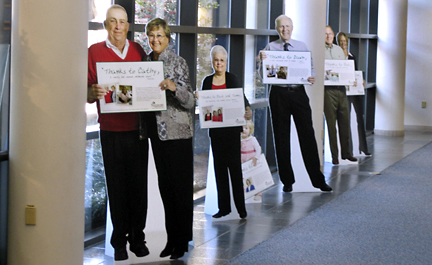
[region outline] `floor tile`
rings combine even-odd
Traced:
[[[333,192],[284,193],[277,174],[274,174],[275,185],[263,192],[261,203],[251,203],[246,205],[248,216],[246,220],[237,219],[233,220],[217,221],[212,220],[211,216],[204,213],[204,199],[194,205],[194,247],[181,259],[174,261],[164,261],[141,264],[160,265],[168,264],[173,265],[223,265],[229,260],[253,247],[261,242],[266,240],[279,231],[300,220],[316,209],[327,203],[360,184],[370,177],[379,177],[379,173],[401,159],[432,141],[432,132],[414,132],[408,131],[401,137],[380,136],[372,134],[367,139],[371,157],[359,157],[359,163],[355,165],[334,166],[326,161],[323,166],[323,172],[329,185],[333,188]],[[83,264],[88,265],[114,265],[112,258],[104,255],[104,243],[85,249]]]

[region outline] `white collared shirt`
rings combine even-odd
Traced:
[[[126,56],[128,51],[129,46],[129,42],[127,39],[125,45],[122,52],[114,45],[107,39],[106,38],[106,43],[107,47],[112,49],[121,59],[125,59]]]

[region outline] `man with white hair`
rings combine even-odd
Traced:
[[[326,184],[324,176],[320,169],[320,162],[312,122],[312,115],[308,97],[306,93],[303,85],[272,85],[270,89],[269,103],[270,107],[277,161],[278,171],[283,187],[283,192],[291,192],[295,180],[291,162],[290,135],[291,116],[293,116],[297,131],[304,163],[310,178],[313,186],[323,191],[332,191],[332,188]],[[265,50],[284,51],[309,51],[305,43],[291,38],[293,27],[292,19],[284,15],[280,15],[275,19],[276,29],[279,35],[279,39],[268,44],[260,54],[261,61],[266,58]],[[312,76],[307,79],[309,83],[313,84],[316,78]],[[314,70],[312,67],[312,73],[314,76]]]
[[[114,260],[128,260],[126,245],[129,241],[131,251],[139,258],[148,255],[149,251],[145,243],[144,228],[146,223],[147,207],[147,181],[148,141],[146,137],[142,138],[139,132],[139,114],[134,112],[126,113],[101,113],[99,100],[103,98],[107,92],[98,82],[96,68],[96,62],[120,62],[141,61],[147,56],[140,45],[127,39],[127,33],[129,28],[128,17],[125,9],[119,5],[113,5],[108,9],[104,26],[108,33],[107,40],[92,45],[88,52],[88,94],[87,101],[90,103],[97,102],[100,127],[100,135],[110,209],[113,228],[111,243],[115,251]]]

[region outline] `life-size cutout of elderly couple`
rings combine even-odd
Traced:
[[[90,47],[88,53],[88,103],[97,102],[100,127],[100,136],[113,231],[110,242],[114,249],[114,257],[116,261],[128,259],[127,242],[130,250],[138,257],[144,257],[150,253],[146,245],[144,230],[146,223],[148,199],[147,195],[148,139],[151,140],[154,158],[158,175],[159,188],[165,212],[165,224],[167,236],[167,243],[159,256],[174,259],[181,258],[188,249],[188,242],[192,240],[193,202],[193,151],[192,142],[193,128],[191,110],[195,105],[195,99],[190,83],[187,62],[168,48],[170,41],[170,30],[165,20],[157,18],[146,24],[146,31],[152,51],[148,56],[139,44],[126,39],[129,26],[127,13],[121,5],[113,5],[108,9],[104,26],[108,33],[107,39]],[[104,98],[107,92],[97,81],[96,62],[113,62],[156,61],[163,60],[165,78],[159,85],[160,89],[166,91],[167,103],[167,111],[162,111],[143,113],[100,113],[99,100]]]

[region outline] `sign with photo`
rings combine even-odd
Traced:
[[[96,62],[97,69],[98,83],[107,90],[104,98],[100,100],[100,105],[101,113],[131,112],[154,111],[166,110],[166,92],[160,89],[159,84],[164,80],[163,61],[155,61],[153,62]]]
[[[336,60],[326,59],[325,62],[324,85],[327,86],[344,86],[353,85],[355,81],[355,69],[353,60]]]
[[[363,85],[363,75],[362,71],[355,71],[356,85],[354,85],[348,86],[346,92],[347,96],[362,95],[366,94],[365,93],[365,89]]]
[[[262,75],[264,84],[310,84],[307,80],[312,75],[311,52],[279,51],[265,51],[266,57],[262,62],[262,68],[263,72]]]
[[[207,128],[229,127],[246,125],[246,121],[244,117],[245,113],[244,93],[242,88],[234,88],[230,89],[201,90],[199,90],[199,111],[200,125],[202,129]]]

